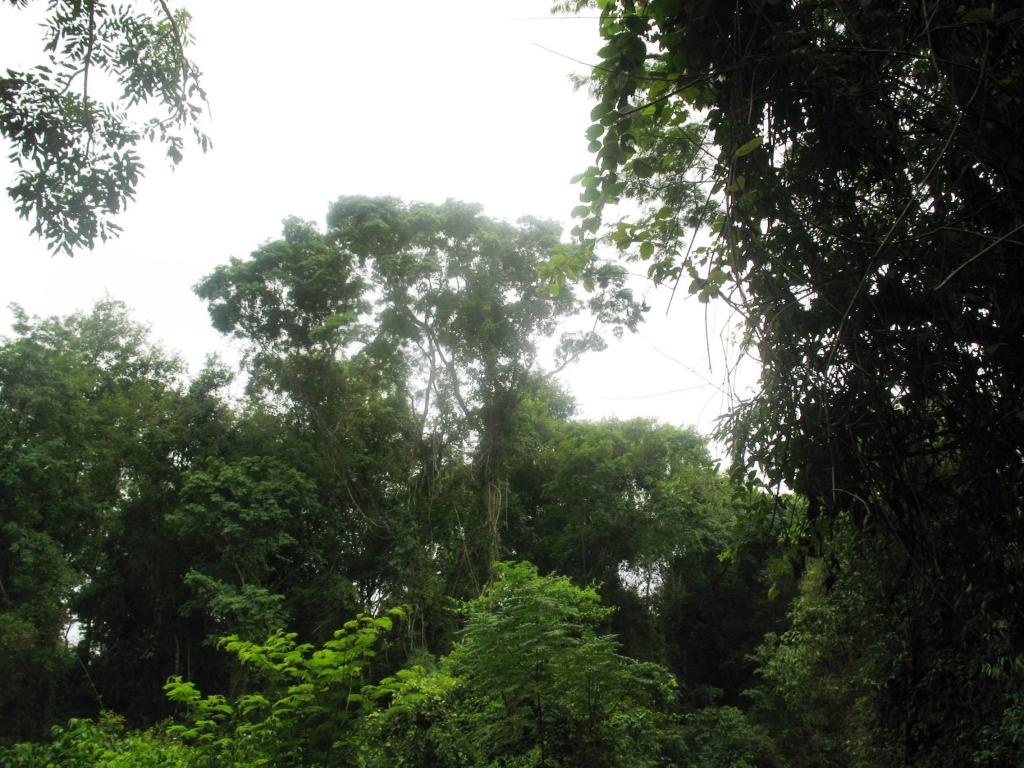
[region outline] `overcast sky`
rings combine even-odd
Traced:
[[[205,156],[194,146],[174,173],[153,153],[135,201],[119,220],[125,231],[119,239],[73,258],[50,255],[6,197],[0,199],[0,308],[15,301],[33,315],[67,314],[108,296],[124,301],[166,347],[181,354],[195,372],[209,351],[237,359],[225,340],[210,328],[205,308],[190,287],[230,256],[245,257],[260,243],[279,235],[281,219],[292,214],[322,223],[330,200],[349,194],[385,195],[436,203],[452,198],[482,203],[488,215],[512,221],[525,214],[561,220],[567,231],[579,191],[568,180],[590,164],[584,135],[592,105],[587,94],[573,91],[568,75],[586,70],[570,59],[593,61],[599,45],[594,18],[553,18],[549,0],[462,0],[367,2],[192,0],[194,58],[201,67],[212,110],[208,126],[215,148]],[[641,333],[589,358],[561,375],[587,418],[647,416],[708,431],[724,407],[723,309],[681,300],[685,285],[666,316],[668,293],[636,280],[653,308]],[[37,19],[46,4],[37,0],[24,12],[0,2],[0,68],[39,64],[41,47]],[[0,163],[0,181],[7,187],[13,170]],[[0,314],[0,333],[8,334],[10,314]]]

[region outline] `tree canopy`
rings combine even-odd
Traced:
[[[324,226],[289,217],[279,237],[215,269],[195,286],[215,328],[243,345],[244,391],[215,358],[193,377],[113,300],[65,318],[35,318],[15,307],[15,326],[0,343],[0,756],[2,765],[353,766],[856,768],[951,765],[1018,766],[1024,761],[1024,567],[1021,249],[1022,11],[1008,4],[749,0],[574,0],[561,9],[598,8],[602,59],[585,81],[597,101],[586,136],[596,160],[583,174],[573,243],[549,220],[494,221],[476,204],[348,196],[331,203]],[[194,127],[202,100],[194,67],[184,58],[186,18],[160,3],[157,18],[100,2],[50,3],[51,67],[0,79],[3,135],[27,140],[24,211],[40,210],[36,230],[65,250],[104,236],[137,177],[133,143],[147,136],[165,142],[177,162],[181,127]],[[601,245],[648,266],[649,276],[735,310],[743,349],[761,362],[760,388],[722,420],[732,465],[724,473],[699,433],[654,421],[582,421],[555,374],[643,319],[622,265],[598,258]],[[90,95],[89,72],[119,80],[129,107],[156,98],[170,114],[137,131]],[[54,168],[87,180],[61,198],[48,185]],[[30,106],[36,127],[15,133]]]
[[[689,280],[692,295],[726,299],[742,317],[748,342],[762,365],[759,393],[732,412],[728,424],[735,469],[806,496],[805,540],[835,574],[864,567],[842,530],[851,526],[883,553],[884,612],[907,632],[898,644],[901,663],[886,674],[875,725],[901,744],[896,752],[907,764],[970,763],[980,730],[1016,711],[1024,682],[1012,668],[1022,648],[1016,597],[1024,576],[1015,554],[1021,543],[1021,359],[1021,200],[1024,171],[1019,155],[1024,67],[1021,12],[1010,4],[879,2],[714,3],[598,1],[604,46],[590,82],[597,100],[588,134],[597,162],[583,174],[577,234],[588,239],[598,233],[665,281]],[[626,197],[642,204],[643,214],[601,226],[605,206]],[[708,243],[692,233],[707,229]]]
[[[490,765],[514,757],[521,765],[653,765],[676,756],[765,755],[767,737],[735,705],[755,677],[751,656],[765,631],[783,632],[784,603],[772,605],[761,577],[762,554],[719,555],[740,540],[772,548],[773,537],[743,534],[742,516],[767,500],[724,477],[696,432],[643,420],[580,422],[552,374],[638,322],[642,314],[618,265],[593,263],[584,285],[550,285],[540,265],[573,252],[554,223],[527,218],[513,224],[491,220],[469,203],[409,204],[390,198],[345,197],[331,205],[326,227],[288,218],[280,238],[214,270],[196,286],[217,329],[242,341],[247,385],[235,400],[226,393],[233,376],[213,359],[193,378],[113,301],[69,318],[37,319],[20,312],[12,337],[0,343],[0,438],[5,519],[0,531],[0,637],[13,652],[1,665],[2,739],[22,742],[0,752],[13,765],[143,758],[179,765],[383,765],[402,750],[406,764]],[[51,722],[109,709],[125,713],[132,727],[156,726],[146,743],[109,714],[92,724],[75,719],[44,744],[30,744]]]

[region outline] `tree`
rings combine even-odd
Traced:
[[[1016,731],[1002,726],[1018,710],[1024,689],[1020,663],[1024,626],[1015,597],[1024,586],[1022,499],[1024,416],[1019,407],[1024,358],[1016,351],[1024,334],[1021,200],[1024,195],[1024,165],[1014,148],[1024,139],[1024,56],[1020,10],[1007,4],[919,2],[690,2],[601,0],[602,61],[591,80],[598,100],[589,132],[598,161],[584,176],[579,236],[598,232],[604,205],[625,196],[644,204],[644,213],[605,232],[625,252],[651,261],[652,275],[674,281],[689,275],[691,291],[704,300],[722,296],[740,312],[762,366],[760,393],[734,411],[728,421],[736,467],[775,486],[784,483],[807,498],[806,539],[836,569],[869,567],[830,545],[849,527],[890,555],[885,601],[872,607],[906,630],[899,665],[886,680],[874,715],[906,764],[970,763],[985,733],[1006,749],[985,746],[985,754],[1012,755]],[[709,226],[711,245],[696,248],[686,230]]]
[[[258,640],[286,624],[281,590],[291,581],[291,560],[296,559],[302,526],[314,515],[317,502],[314,483],[303,474],[269,457],[245,456],[232,463],[210,458],[205,467],[191,469],[183,479],[180,507],[167,517],[177,536],[189,544],[193,564],[183,579],[196,592],[196,598],[183,608],[206,614],[211,624],[211,641],[232,632],[248,640]]]
[[[465,596],[477,595],[490,577],[490,563],[500,556],[509,495],[508,468],[522,401],[550,372],[540,366],[538,340],[557,333],[559,321],[586,313],[592,317],[589,330],[561,334],[553,367],[563,366],[604,343],[597,330],[603,324],[633,328],[641,316],[618,266],[596,263],[588,275],[591,292],[585,303],[569,285],[551,291],[539,275],[541,263],[570,249],[555,223],[524,218],[517,226],[487,219],[478,206],[448,200],[444,205],[406,204],[392,198],[344,197],[330,207],[326,232],[293,218],[285,222],[283,238],[214,271],[196,289],[208,301],[215,328],[248,341],[252,391],[280,396],[294,424],[308,437],[323,463],[323,493],[344,536],[348,573],[359,586],[365,608],[388,597],[420,605],[405,589]],[[407,575],[395,574],[396,563]]]
[[[509,498],[508,467],[521,400],[537,382],[577,360],[584,353],[605,347],[598,329],[609,325],[616,334],[636,327],[642,312],[625,283],[623,270],[615,265],[595,263],[585,278],[590,295],[585,303],[567,286],[547,287],[538,275],[547,259],[564,257],[570,246],[561,243],[558,224],[525,217],[515,226],[483,217],[480,206],[448,201],[443,206],[405,205],[391,199],[342,198],[333,205],[327,221],[338,244],[370,262],[370,279],[382,291],[379,319],[381,338],[405,352],[417,391],[410,393],[420,419],[420,434],[472,455],[470,511],[454,525],[464,540],[455,544],[461,550],[464,570],[475,594],[489,579],[490,563],[500,558],[502,529]],[[560,333],[552,370],[542,370],[537,341],[558,332],[560,322],[581,314],[589,315],[593,325],[588,330]]]
[[[786,601],[769,599],[764,576],[765,559],[778,548],[771,533],[744,530],[740,521],[770,502],[764,494],[744,492],[722,475],[708,452],[706,440],[692,430],[639,420],[588,422],[557,420],[519,445],[511,475],[513,493],[507,542],[514,556],[526,558],[542,569],[558,568],[577,583],[597,582],[603,601],[617,609],[607,621],[629,656],[665,663],[680,681],[686,694],[699,701],[723,691],[731,704],[739,702],[741,693],[753,680],[753,667],[748,658],[765,632],[777,628]]]
[[[673,740],[669,716],[675,683],[663,668],[620,656],[615,637],[599,634],[599,626],[612,609],[602,606],[596,589],[575,587],[567,578],[555,575],[541,576],[530,563],[501,563],[497,568],[498,578],[477,598],[461,605],[466,624],[460,641],[436,670],[412,670],[399,682],[390,709],[376,718],[377,730],[368,733],[373,765],[386,765],[398,760],[411,765],[474,766],[660,766],[661,750]]]
[[[708,453],[705,441],[694,431],[638,419],[629,421],[575,422],[560,420],[551,425],[548,433],[521,445],[515,465],[515,519],[509,542],[516,554],[537,563],[539,568],[557,568],[579,583],[600,582],[606,596],[623,588],[624,572],[630,571],[639,582],[661,581],[660,569],[687,536],[693,546],[727,505],[726,488]]]
[[[56,712],[74,712],[117,688],[116,683],[102,692],[79,674],[91,659],[86,649],[77,663],[65,635],[72,622],[77,622],[86,648],[106,622],[88,609],[94,594],[125,574],[121,563],[137,562],[151,554],[135,586],[156,582],[170,553],[135,549],[127,558],[124,545],[138,529],[139,510],[158,508],[167,477],[153,470],[166,460],[160,427],[174,399],[179,363],[149,344],[144,331],[126,318],[123,306],[104,301],[89,314],[37,320],[16,309],[15,337],[0,344],[0,502],[4,510],[0,533],[0,628],[9,651],[0,666],[5,682],[0,699],[5,735],[26,735],[42,728]],[[148,609],[159,615],[166,591],[157,587],[149,593]],[[124,601],[105,617],[123,622]],[[123,669],[144,662],[141,658],[119,660]],[[117,693],[106,702],[119,703]]]
[[[752,715],[767,725],[792,766],[898,765],[900,749],[885,734],[876,717],[881,692],[878,681],[886,679],[900,661],[901,627],[892,625],[875,606],[884,602],[890,558],[886,552],[876,553],[861,544],[859,556],[837,576],[831,576],[824,559],[811,559],[800,585],[800,593],[790,606],[790,626],[780,633],[768,633],[756,652],[758,683],[748,690]],[[869,563],[874,569],[860,568]]]
[[[128,4],[115,4],[100,0],[51,0],[45,24],[47,63],[25,71],[8,70],[0,79],[0,134],[12,144],[10,158],[19,168],[15,182],[7,189],[21,217],[33,220],[32,232],[45,239],[53,250],[71,253],[117,234],[121,228],[112,220],[133,197],[144,167],[136,148],[144,140],[162,144],[172,165],[181,161],[185,133],[191,133],[205,152],[211,143],[198,125],[206,102],[198,68],[186,55],[191,39],[188,32],[189,15],[159,0],[155,15]],[[157,104],[159,113],[134,124],[129,114],[144,118],[143,105]],[[28,0],[8,0],[14,7],[26,5]],[[111,92],[119,95],[105,102]]]

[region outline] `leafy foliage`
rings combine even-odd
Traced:
[[[423,605],[410,589],[465,597],[479,592],[503,549],[502,531],[509,503],[508,466],[524,397],[552,375],[541,368],[537,340],[556,334],[561,320],[589,314],[591,331],[561,334],[553,365],[556,370],[604,343],[596,328],[609,323],[617,333],[636,324],[641,316],[619,266],[595,265],[589,299],[584,303],[568,285],[552,293],[537,272],[549,256],[567,248],[555,223],[523,218],[517,227],[483,217],[479,206],[449,201],[442,205],[406,204],[392,198],[344,197],[330,207],[326,233],[293,218],[284,224],[283,238],[213,272],[196,287],[218,329],[248,341],[252,392],[270,392],[283,398],[292,420],[313,442],[329,482],[322,491],[326,507],[349,522],[342,547],[366,609],[377,594]],[[396,560],[405,561],[408,577],[386,578]],[[424,559],[424,550],[436,547],[435,564]],[[438,570],[448,582],[436,584]]]
[[[886,692],[874,701],[874,721],[905,764],[970,763],[982,732],[992,733],[1016,705],[1024,680],[1014,669],[1020,646],[1021,530],[1021,357],[1012,351],[1022,335],[1020,215],[1024,170],[1019,157],[1024,73],[1020,11],[1010,4],[911,2],[738,3],[611,0],[598,3],[605,46],[591,82],[598,100],[589,134],[597,162],[583,176],[578,236],[594,238],[606,206],[626,196],[642,204],[642,214],[609,227],[603,234],[625,253],[650,262],[652,276],[662,280],[690,279],[690,291],[704,301],[723,297],[739,312],[762,365],[761,392],[735,410],[727,424],[737,472],[789,487],[808,499],[806,542],[833,570],[860,573],[878,565],[859,547],[838,545],[856,531],[884,555],[884,598],[861,608],[906,631],[895,666],[874,682]],[[696,245],[699,227],[710,229],[710,243]]]
[[[609,614],[593,588],[577,588],[565,577],[541,576],[530,563],[508,563],[498,566],[498,579],[478,598],[463,604],[466,623],[461,640],[437,671],[421,671],[402,682],[390,709],[375,716],[376,740],[369,745],[380,765],[395,761],[405,765],[638,766],[657,765],[665,737],[658,738],[656,729],[669,727],[668,711],[675,681],[657,665],[639,663],[619,655],[614,638],[596,633],[598,623]]]
[[[791,608],[792,625],[782,634],[768,634],[756,654],[761,683],[749,692],[757,717],[770,726],[776,740],[795,766],[883,765],[897,758],[875,718],[880,695],[878,681],[888,679],[900,655],[900,636],[896,628],[887,626],[873,605],[880,600],[880,574],[848,571],[827,587],[828,570],[822,560],[811,561],[801,583],[801,591]]]
[[[700,685],[721,688],[732,704],[753,680],[753,667],[748,658],[766,631],[778,628],[785,602],[768,599],[764,582],[765,555],[778,531],[742,531],[741,520],[764,514],[767,498],[739,491],[717,472],[704,440],[692,431],[640,420],[587,423],[552,421],[520,445],[521,454],[513,465],[509,544],[512,551],[545,569],[557,569],[578,583],[599,582],[602,598],[618,610],[606,620],[630,656],[665,662],[695,696]],[[780,588],[788,595],[788,579],[780,578]],[[733,557],[719,557],[732,546]]]
[[[246,343],[248,383],[242,400],[227,399],[231,375],[213,360],[191,381],[113,301],[89,314],[41,321],[20,314],[14,337],[0,345],[0,418],[4,448],[0,489],[6,506],[0,564],[0,636],[18,655],[1,666],[4,739],[39,738],[52,721],[114,707],[144,727],[183,707],[183,719],[154,740],[154,757],[198,766],[399,764],[657,765],[707,753],[716,717],[684,719],[713,700],[735,702],[752,674],[747,656],[782,611],[767,606],[756,547],[735,547],[743,512],[766,502],[723,478],[696,432],[645,422],[573,423],[573,402],[553,381],[553,371],[603,342],[596,330],[617,317],[621,331],[640,318],[620,268],[594,267],[592,291],[551,290],[538,273],[543,260],[566,250],[556,226],[528,219],[514,225],[491,221],[470,204],[406,205],[392,199],[344,198],[333,206],[328,230],[290,219],[281,239],[217,270],[199,285],[216,326]],[[721,715],[725,754],[754,755],[759,731],[727,708]],[[585,318],[591,330],[563,337],[552,361],[543,365],[540,340],[560,333],[562,321]],[[413,607],[389,642],[384,607],[400,602]],[[568,577],[542,576],[530,564],[495,565],[495,557],[528,557]],[[76,726],[75,749],[92,750],[92,725]],[[45,761],[50,746],[14,748]],[[678,688],[661,662],[686,675]],[[158,695],[169,676],[170,703]],[[226,632],[227,655],[213,645]]]
[[[90,314],[36,321],[16,310],[16,337],[0,345],[0,492],[4,513],[0,533],[0,626],[11,651],[0,664],[6,679],[0,698],[5,734],[26,736],[46,727],[57,706],[56,684],[76,678],[74,658],[63,643],[72,601],[80,618],[89,617],[88,600],[119,569],[115,560],[106,558],[112,537],[120,540],[154,453],[163,450],[158,424],[174,410],[179,363],[147,344],[143,330],[128,321],[120,304],[104,301]],[[89,590],[78,590],[86,580],[91,582]]]
[[[162,144],[173,165],[182,160],[183,134],[190,131],[205,152],[211,142],[197,125],[206,105],[198,68],[187,57],[189,16],[184,10],[173,11],[162,1],[155,16],[127,4],[114,4],[100,0],[60,0],[49,3],[49,13],[44,26],[47,63],[23,72],[9,70],[0,80],[0,134],[14,145],[9,157],[19,168],[17,179],[8,190],[21,217],[34,219],[32,232],[45,239],[52,250],[71,253],[117,234],[120,228],[112,219],[133,197],[144,168],[136,147],[144,140]],[[142,114],[142,106],[155,102],[161,113],[136,124],[129,121],[127,111]],[[120,94],[109,104],[97,96],[111,90]]]
[[[197,592],[196,602],[184,608],[204,609],[217,624],[212,634],[220,637],[226,632],[236,632],[248,638],[262,637],[284,623],[281,604],[283,597],[268,590],[281,580],[290,566],[288,554],[297,549],[298,521],[309,516],[318,502],[313,484],[307,477],[273,459],[261,457],[244,457],[232,465],[212,458],[204,468],[189,471],[184,478],[181,492],[182,504],[168,519],[184,538],[197,542],[193,556],[194,567],[185,575],[185,582]]]
[[[169,699],[185,709],[187,723],[170,726],[167,733],[195,746],[197,765],[295,765],[340,766],[355,765],[354,734],[355,723],[370,711],[380,690],[365,680],[365,671],[376,654],[381,634],[392,629],[394,619],[404,618],[401,609],[392,609],[388,615],[377,617],[360,616],[348,622],[317,650],[310,644],[296,644],[294,633],[277,632],[259,644],[228,635],[219,644],[252,671],[259,684],[258,690],[230,700],[221,695],[204,696],[194,684],[174,676],[165,687]]]
[[[21,743],[5,748],[0,746],[0,764],[7,768],[41,768],[58,765],[64,768],[185,768],[194,764],[188,750],[179,743],[153,731],[134,733],[126,731],[122,719],[110,713],[105,713],[97,722],[81,719],[72,719],[66,727],[54,726],[49,743]]]
[[[686,714],[681,729],[681,737],[685,745],[686,764],[705,768],[754,768],[758,766],[772,766],[780,764],[776,747],[764,728],[756,725],[739,708],[728,706],[708,706]]]

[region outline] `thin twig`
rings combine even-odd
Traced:
[[[953,277],[977,259],[1009,238],[1014,234],[1024,228],[1024,222],[1015,227],[1003,236],[998,238],[982,249],[970,257],[957,267],[938,284],[933,290],[937,291],[944,287]]]

